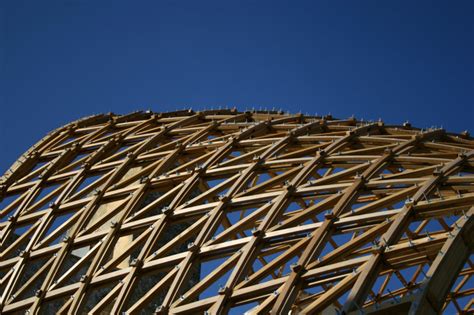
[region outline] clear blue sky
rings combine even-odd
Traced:
[[[65,0],[24,1],[5,0],[0,3],[0,155],[0,174],[4,171],[17,157],[47,132],[72,120],[95,113],[112,111],[122,113],[143,109],[167,111],[190,106],[197,109],[225,106],[282,108],[293,112],[330,113],[338,117],[356,116],[371,119],[382,118],[389,123],[401,123],[407,119],[421,128],[436,125],[455,131],[473,130],[474,84],[474,1],[119,1]]]
[[[166,111],[190,107],[200,109],[223,106],[236,106],[240,109],[275,107],[290,111],[326,114],[330,112],[337,117],[382,118],[389,123],[401,123],[407,120],[420,127],[441,126],[457,132],[467,129],[474,133],[474,1],[213,1],[200,1],[0,0],[0,173],[4,172],[15,159],[49,131],[78,118],[101,112],[126,113],[142,109]]]

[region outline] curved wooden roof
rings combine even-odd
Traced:
[[[458,312],[473,310],[472,264],[474,195],[474,140],[467,134],[451,134],[442,129],[421,130],[406,124],[398,126],[383,123],[267,111],[214,110],[199,112],[190,110],[166,113],[138,112],[127,115],[104,114],[85,118],[53,131],[27,151],[0,179],[0,312],[7,314],[17,312],[33,314],[56,312],[71,313],[135,313],[152,311],[174,314],[207,312],[211,314],[239,313],[306,314],[335,311],[350,313],[395,310],[427,314],[455,308]]]

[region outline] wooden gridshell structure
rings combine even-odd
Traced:
[[[165,113],[137,112],[126,115],[102,114],[75,121],[50,133],[19,158],[0,180],[0,310],[1,314],[82,313],[238,314],[336,314],[385,313],[436,314],[442,312],[473,312],[473,283],[474,141],[467,133],[455,134],[436,128],[426,130],[414,128],[408,123],[398,126],[375,122],[268,111],[239,112],[234,109],[197,111],[187,110]]]

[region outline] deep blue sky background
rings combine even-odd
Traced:
[[[401,123],[407,119],[419,127],[442,126],[453,131],[472,130],[474,113],[474,1],[118,1],[68,0],[44,1],[0,0],[0,138],[0,173],[4,172],[15,159],[47,132],[67,122],[90,114],[109,111],[124,113],[140,109],[167,111],[190,106],[197,109],[225,106],[282,108],[293,112],[330,113],[338,117],[356,116],[371,119],[381,118],[390,123]]]
[[[263,107],[332,115],[343,118],[355,114],[357,118],[374,119],[381,117],[388,123],[401,123],[407,120],[420,127],[441,126],[453,131],[474,130],[474,1],[256,1],[199,1],[0,0],[0,173],[4,172],[15,159],[49,131],[78,118],[101,112],[126,113],[142,109],[166,111],[190,107],[200,109],[223,106],[236,106],[242,110]]]

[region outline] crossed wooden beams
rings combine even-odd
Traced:
[[[328,309],[348,314],[406,306],[412,314],[472,311],[474,302],[471,277],[473,273],[474,141],[466,134],[453,134],[441,129],[419,130],[408,125],[390,126],[383,123],[267,111],[240,112],[226,109],[197,112],[187,110],[165,113],[137,112],[126,115],[107,114],[88,117],[71,123],[50,133],[19,158],[0,180],[0,313],[134,313],[191,314],[205,312],[212,314],[242,313],[259,314],[316,314]],[[219,262],[212,269],[205,264]]]

